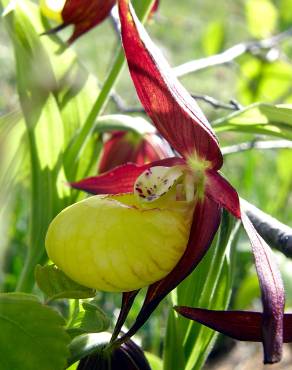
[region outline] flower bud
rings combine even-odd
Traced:
[[[40,0],[40,7],[42,12],[45,16],[58,22],[61,22],[64,27],[70,25],[74,25],[74,31],[68,42],[71,43],[80,36],[99,24],[109,15],[112,8],[116,2],[116,0]],[[59,26],[51,31],[56,32],[61,28]]]
[[[123,370],[151,370],[148,362],[143,352],[140,347],[131,340],[128,340],[119,347],[109,352],[106,347],[95,354],[86,357],[80,361],[77,370],[95,370],[100,369]]]
[[[131,162],[140,165],[169,157],[171,154],[169,145],[154,132],[149,132],[142,135],[142,134],[129,131],[117,131],[112,133],[110,139],[106,141],[103,151],[99,166],[99,173],[105,172],[119,165]]]

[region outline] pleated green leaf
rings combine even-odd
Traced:
[[[67,330],[70,335],[73,336],[79,335],[87,333],[98,333],[103,332],[108,329],[110,324],[110,320],[99,306],[95,299],[91,300],[91,301],[83,303],[80,310],[74,315],[71,321]]]
[[[66,298],[77,299],[95,297],[95,290],[85,287],[73,281],[68,277],[59,269],[55,265],[51,265],[43,266],[37,265],[35,271],[35,278],[37,283],[39,287],[45,294],[49,300],[53,300],[62,298]]]
[[[212,123],[216,133],[219,133],[229,131],[268,135],[292,140],[292,105],[275,105],[262,103],[258,103],[247,107],[239,111],[217,120]]]
[[[76,192],[72,193],[67,184],[69,180],[75,180],[77,175],[83,177],[90,175],[90,171],[95,169],[100,149],[96,141],[96,135],[89,140],[81,161],[74,166],[70,163],[64,163],[63,153],[84,122],[98,93],[97,82],[79,63],[76,55],[71,48],[65,49],[63,43],[55,36],[40,36],[46,27],[45,20],[41,17],[39,8],[34,2],[27,0],[19,0],[10,3],[4,12],[5,24],[13,44],[15,56],[17,77],[17,86],[22,113],[25,123],[24,137],[27,141],[27,151],[30,155],[31,191],[31,203],[30,236],[28,256],[18,288],[23,291],[31,291],[33,283],[33,275],[36,264],[45,262],[47,258],[44,249],[44,239],[47,228],[53,217],[62,209],[76,200]]]
[[[68,348],[70,338],[66,333],[64,327],[65,322],[57,312],[48,307],[41,304],[34,296],[22,294],[0,294],[0,320],[1,324],[0,341],[0,370],[34,370],[38,369],[47,370],[63,370],[66,365],[69,353]]]

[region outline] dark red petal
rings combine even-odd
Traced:
[[[116,2],[116,0],[66,0],[62,13],[62,18],[65,25],[74,24],[74,31],[68,42],[71,43],[75,40],[80,36],[103,21],[109,14],[112,8]]]
[[[151,285],[148,289],[144,303],[138,316],[134,324],[125,336],[130,338],[143,325],[160,302],[164,297],[192,272],[201,260],[207,251],[219,226],[221,217],[221,209],[219,205],[207,197],[205,197],[204,201],[197,204],[194,214],[188,245],[183,256],[174,269],[163,279]]]
[[[212,170],[207,172],[207,176],[206,193],[234,215],[242,220],[245,229],[249,237],[252,246],[252,250],[254,255],[256,268],[260,284],[262,294],[263,310],[264,319],[262,328],[263,332],[264,358],[264,363],[272,363],[280,361],[282,352],[283,329],[284,295],[284,289],[279,270],[274,261],[275,259],[271,250],[264,240],[260,236],[255,229],[244,211],[240,210],[240,205],[238,195],[228,182],[219,174]]]
[[[114,341],[118,336],[124,324],[130,310],[139,291],[140,290],[134,290],[136,291],[127,292],[123,293],[121,309],[119,315],[118,319],[115,326],[111,341]]]
[[[207,178],[206,185],[206,192],[213,200],[217,202],[228,211],[236,217],[240,219],[241,217],[240,204],[238,195],[235,189],[230,185],[228,181],[223,178],[219,173],[213,170],[206,171]]]
[[[187,318],[198,322],[235,339],[243,341],[253,341],[262,342],[262,317],[261,313],[254,312],[232,311],[216,311],[204,309],[184,307],[175,307],[175,310]]]
[[[143,27],[134,14],[133,10],[129,8],[129,0],[119,0],[120,15],[122,31],[122,36],[123,44],[131,75],[138,95],[147,113],[152,120],[158,130],[181,155],[186,156],[196,153],[199,158],[209,161],[212,169],[219,169],[222,165],[222,156],[214,133],[206,118],[194,100],[175,77],[169,65],[156,47],[152,42]]]
[[[241,214],[243,225],[249,237],[251,243],[255,261],[256,268],[260,284],[262,296],[263,308],[263,321],[262,326],[263,334],[264,356],[264,363],[274,363],[280,361],[282,354],[283,332],[283,320],[285,299],[284,288],[280,273],[276,264],[274,256],[270,248],[257,232],[249,219],[242,209]]]
[[[112,170],[105,173],[99,176],[91,177],[82,180],[77,182],[69,183],[74,188],[82,190],[92,194],[116,194],[132,192],[133,190],[133,186],[138,176],[142,173],[147,169],[151,167],[157,166],[161,166],[170,167],[176,165],[182,165],[186,162],[180,158],[174,157],[161,160],[143,165],[137,165],[131,163],[116,167]]]
[[[258,312],[238,311],[215,311],[197,308],[181,307],[175,307],[175,310],[185,317],[198,322],[215,330],[238,340],[245,341],[253,341],[262,342],[263,340],[262,330],[263,320],[263,314]],[[292,342],[292,314],[284,314],[284,343]]]

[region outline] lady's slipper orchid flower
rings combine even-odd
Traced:
[[[143,106],[159,132],[181,156],[143,165],[127,164],[116,168],[97,177],[86,179],[71,185],[77,188],[96,194],[108,194],[91,198],[66,209],[54,220],[49,230],[47,240],[47,249],[54,262],[66,271],[82,277],[92,273],[92,265],[84,265],[84,255],[100,268],[102,282],[127,291],[137,289],[123,295],[122,309],[115,330],[114,337],[116,337],[136,296],[138,288],[151,283],[148,289],[143,306],[134,324],[126,334],[118,340],[123,341],[132,336],[144,323],[163,298],[187,276],[192,272],[207,251],[218,228],[220,221],[221,208],[224,207],[236,217],[241,219],[250,239],[262,291],[263,311],[261,329],[265,353],[265,362],[272,363],[280,360],[283,338],[284,291],[281,278],[271,251],[268,246],[258,234],[240,206],[238,195],[228,182],[218,173],[223,161],[217,139],[207,120],[193,99],[174,76],[169,65],[155,46],[138,20],[129,4],[129,0],[119,0],[119,6],[123,44],[131,75],[138,95]],[[170,257],[176,255],[177,261],[172,265],[164,266],[168,249],[158,234],[168,232],[169,253]],[[144,223],[143,212],[155,212],[159,212],[156,225]],[[150,279],[155,262],[166,272],[165,277],[160,276],[160,280]],[[94,240],[104,228],[111,229],[112,234],[108,233],[95,245]],[[172,212],[172,222],[166,226],[162,212]],[[185,227],[181,222],[177,207],[184,213]],[[126,216],[127,212],[135,212],[140,215],[136,219]],[[157,248],[158,252],[150,268],[149,260]],[[145,270],[135,270],[141,261],[147,266]],[[76,227],[74,237],[69,227]],[[98,224],[93,221],[93,217],[98,217]],[[123,239],[121,228],[126,231]],[[95,251],[102,244],[103,250]],[[96,207],[96,212],[92,211],[90,207]],[[65,219],[71,217],[71,223]],[[95,274],[100,274],[99,270],[95,270]]]
[[[112,9],[116,2],[116,0],[40,0],[40,5],[42,13],[47,17],[61,24],[48,32],[51,33],[56,32],[70,25],[74,25],[74,30],[72,35],[68,41],[69,45],[82,35],[99,24],[108,17]],[[156,0],[150,12],[150,17],[157,11],[159,4],[159,0]]]
[[[71,43],[77,39],[80,36],[99,24],[109,15],[111,10],[115,4],[117,0],[41,0],[40,4],[43,14],[49,18],[61,23],[62,24],[49,32],[57,31],[66,27],[69,25],[74,25],[74,32],[67,42]]]
[[[52,222],[49,228],[46,240],[47,251],[49,256],[69,277],[85,286],[105,291],[125,292],[134,290],[151,284],[166,276],[174,267],[183,254],[187,245],[191,225],[194,206],[194,200],[176,200],[176,182],[182,175],[178,168],[154,167],[141,175],[136,182],[137,196],[133,194],[125,195],[98,195],[74,204],[61,212]],[[148,196],[147,192],[153,184],[157,186],[156,198],[149,202],[144,201]],[[168,189],[172,185],[173,191],[159,197]],[[79,224],[82,219],[86,223]]]

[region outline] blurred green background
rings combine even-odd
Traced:
[[[292,28],[292,2],[288,0],[251,0],[247,1],[233,0],[161,0],[159,11],[147,26],[149,32],[172,66],[218,53],[238,43],[265,39]],[[226,104],[233,99],[243,106],[258,102],[263,102],[279,104],[292,104],[292,35],[280,41],[272,48],[256,50],[254,54],[246,53],[230,63],[206,69],[189,74],[180,79],[189,91],[196,95],[208,95]],[[292,226],[292,149],[254,150],[226,155],[223,171],[242,196],[253,204],[287,224]],[[27,240],[29,179],[24,177],[11,192],[1,194],[0,257],[2,268],[0,282],[2,291],[14,290],[23,263]],[[111,20],[106,20],[103,24],[82,37],[73,46],[84,66],[97,77],[101,86],[111,65],[119,40],[114,30]],[[2,21],[0,27],[0,115],[11,112],[18,106],[13,51]],[[258,288],[247,241],[242,234],[239,245],[238,268],[236,275],[236,287],[232,302],[234,308],[246,308],[259,303],[254,298],[258,296]],[[144,348],[157,354],[161,353],[161,328],[166,327],[159,314],[167,311],[166,306],[162,305],[143,330]],[[116,87],[116,92],[129,107],[140,107],[126,67]],[[265,140],[272,138],[241,132],[226,132],[218,135],[222,146],[227,146],[257,139]],[[292,262],[281,256],[279,259],[286,284],[288,306],[292,306],[292,287],[289,283],[292,278]],[[224,109],[217,109],[205,102],[197,101],[211,122],[232,112]],[[117,305],[118,299],[100,294],[100,298],[106,311],[111,314]],[[105,113],[117,112],[117,107],[111,101],[106,108]],[[5,142],[5,134],[0,139],[0,161],[5,155],[1,141]],[[61,35],[64,40],[68,38],[71,30],[65,30]],[[140,302],[138,300],[133,312],[133,318]],[[26,165],[24,153],[22,166]]]

